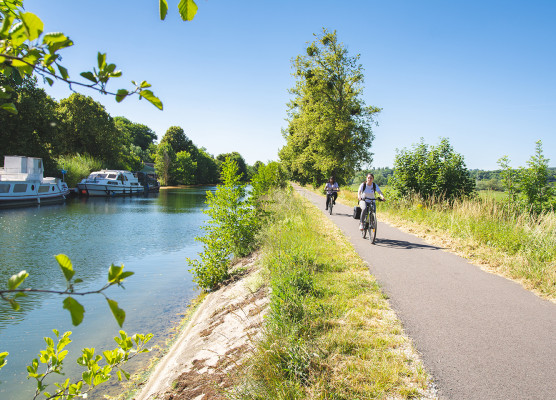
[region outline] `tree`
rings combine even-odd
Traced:
[[[158,147],[155,159],[155,169],[158,176],[161,180],[161,184],[164,186],[172,184],[171,178],[172,172],[172,160],[175,159],[175,154],[172,148],[169,143],[161,143]]]
[[[403,149],[397,152],[394,163],[394,174],[389,181],[401,196],[417,195],[426,200],[431,198],[452,200],[475,195],[475,182],[465,165],[463,157],[454,151],[447,138],[443,138],[438,146],[428,146],[422,139],[420,143],[413,146],[413,150]]]
[[[124,133],[126,137],[133,145],[138,146],[144,151],[148,150],[149,146],[154,143],[157,138],[156,133],[149,128],[149,127],[145,125],[132,122],[126,118],[118,116],[114,118],[115,123],[117,128]]]
[[[197,167],[197,162],[193,160],[193,159],[190,153],[186,151],[181,151],[176,154],[176,160],[175,177],[178,184],[185,185],[195,184],[195,174]]]
[[[210,184],[217,183],[219,178],[219,169],[217,164],[213,156],[208,153],[205,148],[199,148],[195,156],[197,164],[197,168],[195,176],[197,184]]]
[[[531,211],[538,213],[551,209],[551,201],[553,194],[553,189],[548,182],[549,171],[548,166],[549,159],[544,157],[542,147],[542,141],[538,140],[536,144],[535,154],[527,162],[528,168],[520,168],[519,178],[520,187],[526,202]]]
[[[282,132],[287,143],[279,152],[280,159],[295,180],[304,183],[322,184],[330,175],[334,175],[339,183],[348,182],[361,165],[372,162],[372,154],[370,148],[374,137],[372,131],[373,115],[379,112],[378,108],[365,106],[362,96],[364,79],[362,66],[358,63],[360,56],[349,56],[346,47],[337,40],[336,33],[324,29],[308,47],[306,55],[300,55],[291,62],[297,82],[289,92],[295,96],[288,104],[288,128]]]
[[[186,136],[184,131],[181,127],[177,126],[171,126],[166,132],[161,141],[160,144],[167,143],[172,147],[173,151],[177,153],[181,151],[186,151],[191,152],[194,150],[195,146],[191,140]]]
[[[23,155],[43,158],[46,173],[53,174],[57,171],[52,152],[58,127],[58,118],[56,114],[57,102],[48,96],[44,90],[37,87],[37,80],[33,77],[28,77],[19,83],[0,74],[0,83],[10,81],[14,91],[12,97],[13,102],[19,110],[19,114],[0,112],[0,157],[7,155]]]
[[[220,165],[219,164],[220,173],[223,164],[225,160],[229,158],[231,160],[236,162],[238,167],[238,173],[240,176],[240,180],[244,182],[248,181],[249,176],[248,175],[248,170],[247,165],[244,159],[239,152],[233,152],[231,153],[226,153],[218,155],[216,158]]]
[[[60,123],[59,136],[56,141],[57,153],[65,155],[78,153],[87,154],[100,159],[113,166],[118,164],[121,148],[124,143],[124,137],[117,128],[112,117],[108,114],[103,106],[91,98],[74,92],[69,98],[60,101],[58,112]]]

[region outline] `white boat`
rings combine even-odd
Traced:
[[[28,157],[22,156],[4,156],[4,167],[0,169],[0,208],[35,205],[49,203],[62,202],[70,192],[67,184],[58,178],[44,177],[44,166],[41,158]]]
[[[144,188],[139,182],[137,177],[132,172],[123,170],[103,170],[93,172],[86,178],[83,179],[77,186],[79,194],[91,196],[116,196],[142,194],[144,193]]]

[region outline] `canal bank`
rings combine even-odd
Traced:
[[[177,338],[158,363],[149,370],[146,378],[134,380],[127,396],[137,400],[170,399],[192,399],[204,394],[203,400],[222,399],[221,390],[231,386],[235,368],[243,357],[252,351],[256,341],[260,336],[268,302],[268,292],[260,272],[258,254],[238,261],[233,268],[236,272],[235,278],[228,284],[204,296],[199,305],[192,304],[195,309],[187,319]]]

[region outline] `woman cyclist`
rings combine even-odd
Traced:
[[[329,199],[332,198],[332,204],[335,204],[335,201],[337,197],[337,193],[339,190],[339,186],[337,182],[335,180],[333,176],[331,176],[326,184],[325,189],[326,195],[327,193],[326,201],[326,205],[325,209],[327,210],[328,209]]]
[[[367,176],[366,181],[361,184],[358,191],[358,195],[359,205],[361,209],[360,224],[359,228],[362,232],[364,229],[364,223],[366,215],[370,205],[372,208],[372,201],[368,201],[371,199],[375,199],[375,193],[377,193],[381,196],[382,200],[385,200],[385,197],[378,186],[373,181],[375,176],[370,172]]]

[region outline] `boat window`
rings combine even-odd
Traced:
[[[38,192],[40,193],[44,193],[49,191],[49,186],[47,186],[41,185],[39,188]]]
[[[107,179],[116,179],[116,175],[114,174],[109,174],[107,177]]]
[[[117,181],[108,181],[107,184],[117,185],[120,183]]]
[[[27,184],[15,184],[14,187],[13,192],[16,193],[22,193],[27,191]]]
[[[0,184],[0,193],[8,193],[10,189],[10,184],[7,184],[3,183],[5,184]]]
[[[89,179],[104,179],[106,176],[106,174],[91,174],[89,177]]]

